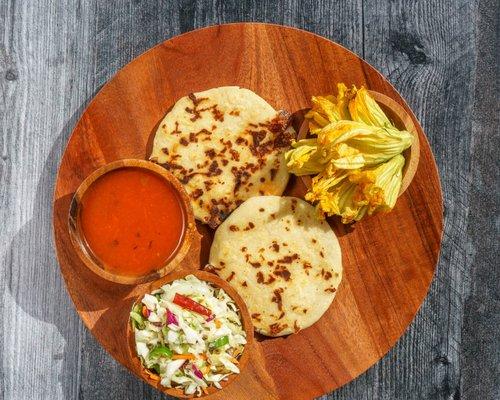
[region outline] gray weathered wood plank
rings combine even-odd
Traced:
[[[499,270],[496,260],[498,249],[499,102],[498,98],[499,8],[496,0],[422,1],[323,0],[313,1],[126,1],[70,0],[58,1],[0,1],[0,127],[0,309],[4,318],[0,319],[0,399],[116,399],[167,398],[134,378],[106,354],[80,322],[63,284],[52,247],[51,200],[57,166],[66,141],[83,108],[102,85],[126,63],[155,44],[177,34],[211,24],[239,21],[272,22],[304,28],[334,40],[361,55],[386,75],[407,100],[424,127],[439,164],[445,200],[445,233],[440,263],[429,294],[410,329],[389,354],[361,377],[323,399],[500,399]]]

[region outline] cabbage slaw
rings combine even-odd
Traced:
[[[200,280],[193,275],[189,275],[184,278],[176,280],[144,296],[140,304],[135,304],[130,314],[135,338],[136,349],[143,365],[150,371],[152,377],[159,377],[161,385],[171,388],[179,388],[187,395],[201,396],[211,386],[221,389],[221,382],[226,381],[229,375],[239,373],[238,362],[246,343],[246,336],[236,304],[223,289],[214,287],[208,283]]]

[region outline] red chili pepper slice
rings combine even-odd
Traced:
[[[195,301],[190,298],[177,293],[176,293],[174,297],[173,302],[181,307],[197,313],[209,317],[212,315],[212,312],[207,308]]]

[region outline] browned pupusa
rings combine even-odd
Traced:
[[[296,332],[311,325],[321,317],[333,300],[342,275],[341,253],[337,238],[327,223],[317,219],[314,207],[302,200],[295,197],[261,196],[249,199],[235,210],[217,230],[211,248],[209,261],[213,270],[234,287],[245,301],[252,317],[255,328],[260,333],[270,336],[280,336]]]
[[[277,112],[264,100],[250,90],[237,87],[221,87],[189,95],[180,99],[162,121],[155,136],[153,149],[150,159],[165,166],[183,183],[191,199],[195,217],[213,227],[218,226],[232,210],[248,198],[258,195],[282,193],[288,180],[288,174],[284,159],[284,153],[288,148],[295,132],[288,128],[288,114],[284,112]]]

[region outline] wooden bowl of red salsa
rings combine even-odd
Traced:
[[[156,279],[172,271],[183,259],[191,245],[195,228],[194,218],[188,196],[179,181],[169,172],[160,166],[144,160],[128,159],[113,162],[100,168],[85,179],[76,192],[71,203],[69,217],[69,229],[72,242],[79,256],[88,268],[104,279],[123,284],[135,284]]]

